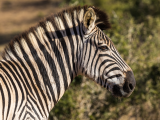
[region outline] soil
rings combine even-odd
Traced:
[[[11,41],[16,35],[20,34],[24,31],[37,24],[40,20],[53,13],[53,14],[58,12],[63,9],[61,3],[64,1],[60,0],[21,0],[23,1],[15,0],[0,0],[0,57],[2,53],[2,52],[9,41]]]

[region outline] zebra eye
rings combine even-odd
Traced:
[[[101,46],[98,48],[104,51],[106,51],[110,49],[106,46]]]

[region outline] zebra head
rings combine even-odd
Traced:
[[[110,38],[106,35],[105,35],[103,31],[105,28],[109,28],[110,24],[109,26],[107,15],[98,9],[97,9],[93,7],[89,7],[84,14],[83,23],[84,31],[83,42],[81,48],[81,59],[80,63],[81,73],[91,79],[95,81],[102,86],[108,89],[114,96],[119,97],[128,97],[133,91],[136,85],[136,81],[135,80],[134,75],[131,69],[121,57],[119,54]]]

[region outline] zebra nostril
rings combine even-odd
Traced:
[[[133,89],[133,85],[131,84],[129,84],[129,87],[132,91]]]
[[[123,90],[128,93],[130,92],[131,89],[132,91],[134,87],[133,86],[131,83],[125,82],[125,84],[123,86]]]
[[[128,82],[125,82],[123,86],[123,90],[128,93],[129,93],[130,90],[129,89]]]

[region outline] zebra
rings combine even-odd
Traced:
[[[47,120],[51,110],[60,99],[69,86],[70,84],[77,75],[82,75],[87,77],[106,89],[111,92],[114,97],[129,97],[135,88],[136,82],[132,70],[121,57],[110,38],[102,31],[108,29],[112,26],[110,25],[107,14],[101,10],[93,6],[78,6],[76,7],[72,7],[55,14],[50,15],[33,27],[14,38],[5,49],[3,54],[3,58],[0,62],[0,120]]]

